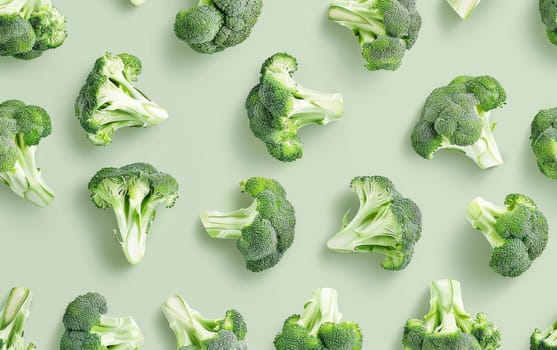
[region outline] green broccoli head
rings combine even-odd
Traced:
[[[56,8],[52,5],[50,0],[7,0],[0,3],[0,56],[12,56],[21,59],[29,60],[41,56],[44,51],[61,46],[67,37],[65,16]]]
[[[37,348],[32,342],[25,346],[24,331],[24,325],[30,313],[30,307],[32,296],[30,289],[22,287],[14,287],[11,290],[0,311],[0,348],[8,350],[36,350]]]
[[[262,0],[200,0],[198,5],[187,10],[181,11],[176,16],[174,27],[175,34],[181,40],[185,42],[194,50],[200,53],[208,54],[212,54],[237,45],[246,40],[249,36],[260,14],[263,4]]]
[[[496,326],[488,320],[486,314],[480,313],[474,318],[465,311],[459,282],[454,280],[438,280],[432,282],[430,286],[430,310],[423,320],[409,319],[404,328],[402,342],[405,350],[495,350],[499,348],[501,337],[500,333]]]
[[[296,222],[295,211],[291,203],[287,200],[285,191],[278,181],[259,177],[253,177],[242,181],[240,185],[243,191],[253,198],[253,202],[249,207],[230,212],[208,211],[203,212],[200,216],[202,224],[210,237],[221,239],[235,239],[237,247],[246,260],[246,266],[250,271],[259,272],[271,268],[279,262],[285,252],[293,244]]]
[[[421,213],[419,208],[412,200],[405,198],[396,190],[394,185],[388,178],[381,176],[365,176],[354,178],[351,182],[350,187],[357,195],[359,199],[359,207],[357,212],[350,221],[346,212],[342,226],[339,232],[328,241],[327,245],[329,249],[341,252],[371,252],[375,251],[386,255],[381,265],[388,270],[400,270],[405,268],[409,263],[413,255],[414,246],[421,236]]]
[[[81,125],[86,132],[89,139],[93,144],[100,146],[109,145],[112,141],[112,134],[117,130],[124,127],[146,127],[158,125],[168,118],[168,113],[164,108],[152,101],[133,85],[142,71],[141,61],[137,57],[127,53],[116,55],[107,53],[95,61],[93,69],[88,76],[85,83],[81,89],[75,104],[75,113]]]
[[[554,322],[552,325],[543,330],[535,329],[530,338],[530,350],[552,350],[557,349],[557,322]]]
[[[41,140],[51,134],[51,122],[49,114],[42,108],[38,106],[27,105],[20,100],[9,100],[0,104],[0,180],[10,187],[13,192],[40,207],[44,207],[50,204],[54,196],[53,191],[45,184],[40,171],[36,164],[35,156],[37,147]]]
[[[533,261],[542,254],[546,246],[548,238],[548,226],[546,218],[536,205],[533,200],[523,194],[510,194],[505,197],[504,207],[499,207],[479,197],[473,200],[467,208],[466,218],[474,228],[482,232],[492,247],[490,265],[493,270],[503,276],[510,277],[515,277],[520,275],[530,268]]]
[[[420,119],[414,128],[411,137],[411,143],[416,153],[426,159],[431,159],[438,150],[445,149],[458,151],[463,153],[477,164],[481,169],[485,169],[503,164],[503,162],[492,132],[495,126],[489,122],[490,111],[495,108],[503,106],[506,100],[506,93],[498,81],[488,76],[471,77],[467,76],[459,76],[446,86],[434,90],[426,100]]]
[[[173,330],[176,336],[178,349],[191,350],[247,350],[245,339],[247,331],[247,326],[241,314],[235,310],[228,310],[223,319],[206,319],[196,310],[192,309],[182,297],[178,296],[172,296],[167,299],[163,305],[162,309],[171,329]]]
[[[292,349],[305,350],[359,350],[362,346],[362,335],[358,324],[353,322],[341,322],[342,316],[338,309],[336,290],[329,288],[321,288],[316,290],[308,301],[304,306],[304,310],[301,315],[296,314],[287,318],[280,333],[275,337],[274,344],[276,350],[288,350]]]
[[[143,337],[138,325],[132,317],[115,317],[107,316],[107,306],[106,299],[101,294],[89,292],[76,298],[68,304],[63,317],[63,322],[65,331],[61,339],[60,350],[99,350],[122,349],[136,350],[143,345]]]
[[[338,93],[326,93],[310,90],[297,83],[292,77],[298,66],[295,57],[285,53],[276,53],[262,64],[260,82],[250,91],[245,104],[251,129],[254,135],[265,143],[269,153],[276,159],[286,162],[297,160],[303,156],[303,145],[298,133],[299,129],[310,124],[324,125],[342,118],[344,111],[344,107],[342,95]]]
[[[144,163],[134,163],[118,168],[110,167],[101,169],[93,176],[88,185],[93,203],[100,209],[112,208],[116,216],[118,227],[114,232],[117,240],[121,245],[127,261],[131,264],[138,264],[144,258],[147,237],[151,224],[155,218],[158,206],[173,207],[178,197],[178,184],[172,176],[158,171],[152,165]]]
[[[552,108],[550,109],[540,110],[531,123],[531,146],[537,161],[538,166],[541,172],[546,176],[553,179],[557,179],[557,108]]]
[[[543,23],[546,27],[547,36],[551,43],[557,46],[557,3],[553,0],[539,0],[539,9],[541,17]]]
[[[329,7],[328,15],[330,20],[348,28],[355,34],[359,41],[366,68],[370,70],[397,70],[400,66],[405,52],[413,46],[417,39],[421,24],[421,18],[415,7],[415,0],[333,0]]]

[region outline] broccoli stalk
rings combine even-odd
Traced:
[[[336,290],[329,288],[320,288],[314,292],[305,305],[304,309],[296,323],[308,331],[311,336],[317,336],[322,325],[326,323],[341,323],[342,315],[339,310],[338,306]]]
[[[530,340],[530,350],[544,350],[557,349],[557,321],[547,328],[543,330],[537,329],[532,333]]]
[[[458,15],[463,19],[467,19],[470,15],[474,9],[480,2],[480,0],[446,0],[449,4]]]
[[[24,344],[24,324],[30,313],[29,311],[32,297],[30,290],[23,287],[16,287],[11,290],[7,299],[0,313],[0,348],[8,350],[34,350],[38,347],[31,343],[26,347]]]
[[[201,220],[205,229],[211,238],[232,239],[239,240],[242,236],[242,229],[251,224],[258,214],[257,209],[257,202],[255,200],[249,207],[230,212],[210,211],[206,211],[201,214]]]
[[[102,314],[104,315],[100,315],[99,322],[94,325],[89,331],[90,333],[95,335],[99,338],[102,345],[108,347],[108,349],[131,349],[135,347],[135,345],[130,346],[130,344],[137,344],[143,342],[142,334],[137,324],[133,318],[129,316],[125,316],[117,317],[109,316]]]
[[[480,197],[477,197],[471,202],[467,208],[466,218],[473,224],[474,228],[481,231],[493,249],[504,245],[506,241],[503,237],[500,236],[495,228],[498,219],[508,211],[505,208],[499,207],[488,201]]]
[[[141,6],[145,4],[145,0],[131,0],[131,3],[136,6]]]

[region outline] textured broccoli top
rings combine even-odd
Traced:
[[[100,169],[90,181],[88,186],[93,203],[99,208],[112,208],[116,216],[118,228],[115,232],[115,237],[120,244],[129,263],[136,264],[142,261],[145,253],[147,236],[152,222],[155,218],[158,206],[163,205],[168,208],[173,207],[178,197],[178,183],[171,175],[160,172],[151,165],[146,163],[134,163],[119,168],[109,167]]]
[[[152,101],[139,90],[134,85],[142,71],[141,61],[135,56],[125,53],[117,55],[107,53],[101,57],[97,59],[92,70],[80,91],[75,104],[75,113],[81,125],[86,132],[89,139],[93,144],[102,146],[112,143],[111,135],[118,129],[125,127],[146,127],[160,124],[168,118],[167,110]]]
[[[241,43],[248,38],[260,14],[263,4],[263,0],[200,0],[198,5],[187,10],[181,11],[177,14],[174,26],[175,34],[179,39],[185,41],[194,50],[200,53],[211,54],[218,52]]]
[[[557,179],[557,108],[552,108],[539,111],[533,120],[531,126],[531,146],[537,160],[537,163],[541,172],[546,176],[553,179]]]
[[[19,196],[28,200],[41,207],[48,206],[54,197],[53,191],[43,182],[40,169],[37,168],[35,157],[36,148],[43,138],[51,134],[51,122],[49,114],[42,108],[37,106],[27,105],[23,102],[18,100],[9,100],[0,104],[0,180],[6,184]]]
[[[329,8],[329,19],[352,30],[358,39],[360,44],[366,68],[370,70],[396,70],[400,65],[405,52],[413,46],[417,39],[421,24],[421,18],[415,7],[415,0],[333,0]]]
[[[343,224],[339,232],[327,242],[328,248],[339,252],[367,252],[374,251],[384,254],[385,258],[382,263],[383,268],[390,270],[400,270],[405,268],[412,258],[415,244],[421,237],[421,213],[419,207],[411,200],[402,196],[395,188],[394,184],[387,178],[381,176],[355,177],[351,182],[350,187],[357,195],[359,199],[359,209],[350,221],[347,212],[343,220]]]
[[[52,5],[50,0],[5,0],[0,2],[0,56],[12,56],[21,59],[29,60],[41,56],[44,51],[56,48],[63,44],[67,36],[65,17]]]
[[[543,330],[535,329],[530,338],[530,350],[553,350],[557,349],[557,321],[550,326]]]
[[[497,327],[488,320],[486,314],[478,313],[475,318],[468,314],[464,308],[460,283],[454,280],[438,280],[432,282],[430,286],[430,309],[428,314],[424,316],[424,320],[410,319],[405,324],[402,342],[405,350],[494,350],[500,347],[501,336]]]
[[[298,66],[296,59],[291,55],[284,53],[276,53],[262,64],[260,82],[250,92],[246,101],[246,107],[251,129],[254,135],[265,143],[269,153],[277,159],[285,162],[297,160],[303,156],[303,145],[298,134],[298,129],[311,124],[324,125],[340,119],[345,111],[341,93],[324,93],[311,90],[300,85],[292,77]]]
[[[237,310],[228,310],[222,319],[208,319],[204,317],[196,310],[192,309],[182,297],[178,296],[172,296],[167,299],[163,306],[163,312],[176,336],[177,342],[177,348],[180,350],[247,350],[247,345],[245,339],[247,332],[247,327],[242,315]]]
[[[276,180],[257,177],[253,177],[241,182],[242,191],[254,198],[252,204],[248,207],[231,212],[205,211],[200,215],[203,226],[212,238],[237,240],[237,248],[246,260],[246,266],[250,271],[259,272],[271,268],[279,262],[283,255],[293,242],[296,222],[295,211],[291,203],[287,200],[285,190]]]
[[[342,315],[339,311],[337,300],[337,291],[331,288],[320,288],[315,291],[305,305],[302,314],[295,314],[287,318],[280,333],[275,337],[274,344],[276,350],[360,350],[362,346],[362,335],[358,324],[353,322],[345,321],[341,323]]]
[[[13,287],[0,311],[0,349],[5,350],[36,350],[37,348],[32,342],[25,346],[24,331],[24,325],[31,311],[29,311],[32,297],[31,291],[23,287]]]
[[[539,0],[539,9],[542,21],[546,27],[546,31],[548,39],[555,45],[557,45],[557,2],[554,0]]]
[[[438,150],[443,149],[455,150],[463,153],[475,162],[480,168],[484,169],[503,164],[498,148],[492,133],[495,125],[489,122],[490,110],[503,106],[506,101],[506,93],[498,81],[492,77],[486,76],[473,77],[467,76],[460,76],[451,81],[448,85],[434,90],[427,99],[420,118],[411,135],[411,144],[415,151],[424,158],[431,159]]]
[[[521,194],[510,194],[505,197],[504,207],[498,207],[480,197],[473,200],[467,208],[466,218],[475,228],[483,233],[492,247],[490,266],[495,272],[507,277],[516,277],[529,269],[533,260],[540,256],[546,247],[548,239],[548,225],[545,217],[531,198]]]

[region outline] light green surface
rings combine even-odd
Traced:
[[[547,326],[557,315],[553,278],[557,264],[556,182],[540,175],[529,145],[529,123],[539,109],[557,106],[555,83],[557,50],[546,38],[535,1],[482,1],[467,22],[463,22],[444,0],[418,0],[423,26],[418,40],[397,72],[366,72],[356,41],[348,30],[327,20],[325,0],[268,0],[251,37],[242,45],[210,57],[197,54],[174,36],[172,29],[175,13],[195,3],[183,0],[149,1],[142,8],[135,8],[127,0],[53,1],[68,18],[69,37],[63,46],[31,62],[0,58],[0,99],[16,98],[45,107],[53,118],[53,134],[40,144],[37,161],[56,196],[51,208],[39,209],[13,195],[7,188],[0,188],[2,296],[14,285],[25,285],[35,293],[25,335],[43,350],[56,350],[62,333],[61,317],[67,303],[78,294],[95,290],[107,296],[111,315],[133,315],[145,335],[145,349],[174,349],[175,340],[159,308],[166,297],[178,292],[207,317],[217,317],[233,306],[242,311],[248,323],[250,349],[271,350],[273,338],[289,314],[299,312],[314,288],[336,287],[344,319],[360,322],[364,336],[364,349],[399,350],[402,328],[407,318],[422,317],[428,310],[428,284],[432,279],[449,278],[461,280],[465,305],[469,312],[486,312],[503,333],[502,350],[525,350],[532,329]],[[460,74],[489,74],[499,79],[508,92],[508,105],[492,113],[496,137],[506,165],[483,172],[461,154],[441,152],[431,161],[422,160],[410,147],[408,137],[428,93]],[[261,62],[276,51],[287,51],[297,57],[301,67],[295,78],[309,88],[343,93],[346,106],[345,119],[335,124],[304,129],[305,156],[293,164],[282,164],[268,155],[262,143],[251,135],[243,105],[250,88],[256,83]],[[324,242],[337,231],[345,210],[358,204],[348,185],[353,176],[375,174],[389,176],[401,192],[421,205],[424,218],[423,235],[411,264],[402,273],[382,271],[379,257],[368,254],[353,255],[329,252]],[[259,274],[248,272],[233,242],[211,241],[201,227],[197,214],[206,209],[231,210],[250,202],[237,187],[241,179],[257,175],[277,178],[283,184],[298,213],[297,238],[277,267]],[[145,66],[138,86],[155,101],[169,109],[170,120],[156,128],[118,131],[110,147],[96,148],[88,142],[73,113],[74,100],[95,59],[106,51],[138,54]],[[87,181],[102,166],[119,166],[135,161],[146,161],[175,176],[181,186],[181,197],[173,209],[161,209],[148,238],[146,257],[140,266],[128,266],[111,232],[116,224],[112,211],[97,210],[88,198]],[[508,192],[522,192],[531,196],[546,214],[553,234],[546,250],[527,273],[516,279],[504,279],[488,269],[489,243],[464,218],[466,206],[477,194],[500,205]]]

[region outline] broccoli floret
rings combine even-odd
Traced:
[[[557,46],[557,3],[553,0],[539,0],[539,9],[542,21],[546,27],[547,36],[551,43]]]
[[[280,333],[275,337],[274,342],[276,350],[359,350],[362,346],[362,335],[358,324],[353,322],[341,322],[342,315],[339,311],[337,301],[337,291],[331,288],[321,288],[316,290],[308,301],[304,306],[304,310],[301,315],[296,314],[287,318]]]
[[[54,193],[43,181],[40,168],[37,168],[35,155],[37,147],[41,140],[51,134],[51,122],[49,114],[42,107],[28,105],[18,100],[9,100],[0,104],[0,180],[10,187],[17,195],[30,201],[36,205],[42,207],[49,205],[54,197]]]
[[[247,327],[242,315],[237,311],[232,309],[227,311],[222,319],[206,319],[196,310],[192,309],[182,297],[178,296],[172,296],[167,299],[163,306],[163,312],[171,328],[175,333],[177,341],[177,348],[181,350],[247,350],[247,345],[245,339],[247,331]]]
[[[544,330],[535,329],[530,338],[530,350],[548,350],[557,349],[557,321],[550,326]]]
[[[557,108],[552,108],[539,111],[531,123],[531,146],[537,161],[538,166],[541,172],[546,176],[553,179],[557,179]]]
[[[88,187],[91,193],[91,197],[94,204],[100,209],[112,208],[116,216],[118,227],[114,232],[117,241],[121,244],[125,257],[130,264],[137,264],[141,262],[145,253],[147,235],[151,224],[155,218],[158,205],[162,205],[168,208],[173,207],[178,197],[178,184],[172,176],[165,173],[160,172],[151,165],[144,163],[134,163],[118,168],[109,167],[100,169],[90,181]]]
[[[405,198],[396,190],[394,185],[388,178],[381,176],[366,176],[362,177],[355,177],[351,182],[350,187],[357,195],[359,199],[359,209],[352,219],[348,220],[348,212],[344,215],[342,228],[335,236],[328,240],[327,245],[329,249],[341,252],[378,252],[386,255],[381,265],[388,270],[400,270],[405,268],[411,260],[415,243],[421,238],[421,213],[419,208],[412,200]]]
[[[424,320],[410,319],[406,322],[403,334],[402,342],[405,350],[494,350],[499,348],[501,337],[500,333],[496,326],[490,322],[485,314],[479,313],[474,318],[465,311],[462,298],[460,281],[445,279],[434,281],[430,284],[430,309],[428,314],[424,316]]]
[[[369,70],[397,70],[400,66],[405,52],[411,48],[417,39],[421,24],[421,18],[415,7],[415,0],[333,0],[329,8],[328,17],[339,24],[348,28],[357,36],[365,63],[365,67]]]
[[[254,199],[249,207],[230,212],[208,211],[203,212],[200,216],[202,224],[210,237],[221,239],[235,239],[237,247],[246,260],[246,266],[250,271],[259,272],[271,268],[279,262],[285,252],[292,244],[294,239],[296,218],[294,209],[291,203],[287,200],[285,191],[278,181],[259,177],[252,177],[240,183],[240,188]]]
[[[23,287],[14,287],[11,290],[0,312],[0,349],[5,350],[36,350],[37,348],[32,342],[25,346],[24,333],[24,325],[31,311],[29,311],[32,297],[31,291]]]
[[[145,127],[158,125],[168,118],[168,113],[164,108],[152,101],[138,89],[134,85],[142,71],[141,60],[135,56],[126,53],[117,55],[107,54],[97,59],[94,66],[80,92],[75,104],[75,112],[90,141],[95,145],[102,146],[110,144],[112,134],[117,130],[124,127]]]
[[[449,4],[458,15],[463,19],[467,19],[470,15],[474,9],[480,2],[480,0],[446,0]]]
[[[250,34],[259,17],[263,4],[263,0],[200,0],[197,6],[191,8],[178,13],[175,20],[174,29],[176,36],[181,40],[185,42],[194,50],[200,53],[208,54],[212,54],[237,45],[246,40]]]
[[[473,227],[483,233],[493,249],[491,256],[490,265],[493,270],[503,276],[510,277],[517,277],[530,268],[533,261],[542,254],[546,246],[548,238],[548,226],[546,218],[536,205],[533,200],[523,194],[510,194],[505,197],[504,207],[498,207],[482,198],[478,197],[471,202],[467,209],[466,217]]]
[[[506,93],[498,81],[488,76],[471,77],[467,76],[460,76],[451,81],[448,85],[434,90],[427,99],[420,118],[411,135],[411,143],[416,153],[426,159],[431,159],[438,150],[445,149],[458,151],[463,153],[477,164],[481,169],[485,169],[503,164],[503,162],[492,132],[495,127],[489,120],[490,110],[503,106],[506,101]]]
[[[66,21],[64,15],[60,13],[58,9],[52,5],[50,0],[5,0],[0,3],[0,56],[12,56],[21,59],[29,60],[41,56],[44,51],[56,48],[62,45],[67,36],[66,27]]]
[[[118,350],[122,349],[131,350],[137,350],[142,346],[144,341],[140,328],[132,317],[128,316],[124,317],[114,317],[106,315],[107,311],[107,303],[105,297],[97,293],[88,292],[84,295],[80,295],[68,304],[63,317],[63,322],[65,331],[61,339],[60,350]]]
[[[298,129],[311,124],[324,125],[343,117],[344,107],[342,95],[338,93],[325,93],[306,89],[295,81],[292,77],[298,66],[295,57],[285,53],[277,53],[266,60],[262,65],[260,83],[251,90],[246,101],[246,107],[251,129],[254,135],[265,143],[269,153],[276,159],[286,162],[297,160],[302,157],[303,146],[298,134]]]

